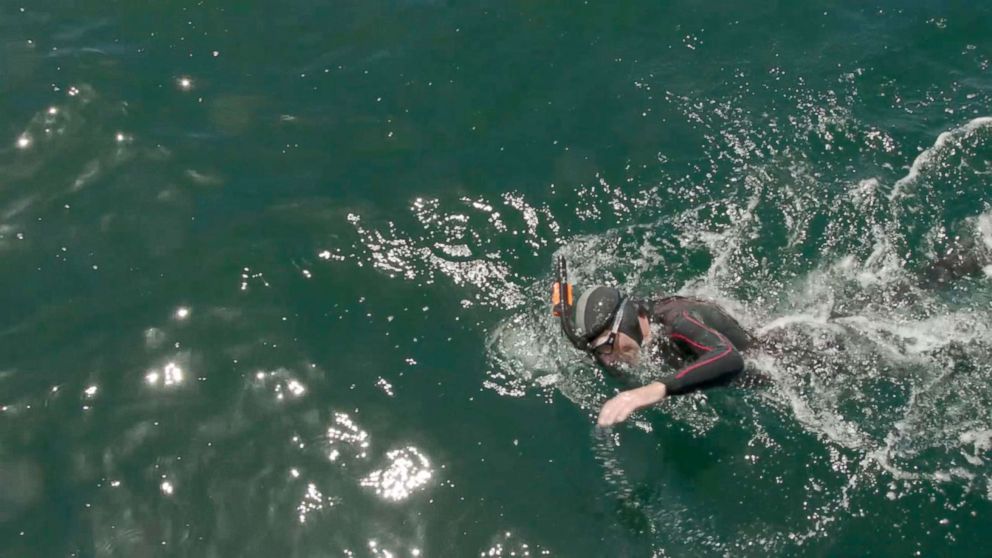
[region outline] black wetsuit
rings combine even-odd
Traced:
[[[704,387],[723,384],[732,379],[744,369],[744,362],[741,354],[755,343],[754,338],[742,328],[738,322],[715,304],[694,298],[674,296],[645,302],[650,323],[660,325],[663,331],[663,337],[652,342],[649,350],[677,370],[674,374],[657,379],[667,387],[668,394],[684,394]]]

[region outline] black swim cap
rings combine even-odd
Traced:
[[[618,289],[600,285],[586,290],[579,298],[575,306],[574,312],[576,333],[591,342],[610,327],[624,298]],[[638,318],[638,307],[634,302],[628,299],[623,303],[624,313],[620,324],[619,331],[631,337],[640,345],[643,338]]]

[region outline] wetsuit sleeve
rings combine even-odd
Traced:
[[[695,356],[693,362],[672,375],[658,380],[664,383],[670,395],[688,393],[706,385],[729,379],[743,370],[744,366],[743,358],[732,343],[722,334],[688,312],[684,311],[672,323],[670,337],[672,341],[678,343]]]

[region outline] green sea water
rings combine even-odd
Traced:
[[[992,245],[992,7],[983,2],[657,2],[253,1],[0,1],[0,557],[231,556],[915,556],[986,554],[992,541],[992,284],[984,269],[940,285],[924,280],[929,263],[961,245],[985,258]],[[730,387],[669,400],[608,431],[594,427],[599,406],[623,386],[605,379],[560,336],[546,300],[555,255],[566,255],[578,285],[608,281],[638,295],[681,293],[715,299],[778,349],[749,354],[749,365],[768,379],[761,387]]]

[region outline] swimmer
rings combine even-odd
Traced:
[[[741,375],[745,368],[742,352],[759,346],[758,340],[748,333],[735,319],[714,303],[690,297],[674,296],[645,300],[630,297],[614,288],[600,285],[587,289],[574,301],[564,258],[558,258],[558,281],[553,286],[552,300],[554,314],[560,317],[563,331],[575,347],[592,355],[598,363],[614,376],[621,376],[621,368],[636,366],[645,355],[653,362],[667,363],[675,372],[639,387],[622,392],[605,403],[599,413],[598,425],[605,427],[621,423],[636,411],[659,403],[668,397],[726,384]],[[932,288],[952,283],[966,277],[984,274],[992,276],[992,249],[968,236],[959,236],[954,238],[944,253],[921,272],[921,287]],[[768,378],[757,370],[748,371],[748,380],[757,385],[767,382]],[[772,353],[782,349],[771,339],[765,338],[759,345]]]
[[[597,423],[604,428],[623,422],[635,411],[660,403],[669,396],[685,394],[701,389],[725,384],[744,371],[744,361],[741,353],[756,344],[754,338],[716,304],[695,298],[672,296],[650,300],[640,300],[625,295],[615,288],[600,285],[589,288],[573,303],[571,285],[567,283],[565,259],[559,258],[559,278],[553,288],[554,313],[560,317],[563,331],[575,347],[591,354],[599,364],[616,376],[624,365],[631,366],[638,364],[643,354],[671,365],[676,371],[642,386],[622,392],[605,403],[600,411]],[[652,334],[652,324],[657,335]]]

